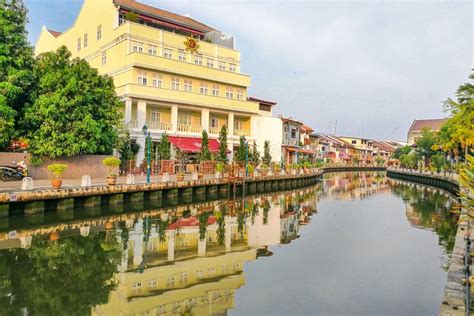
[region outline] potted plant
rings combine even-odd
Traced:
[[[67,168],[67,165],[65,164],[54,163],[47,166],[48,170],[52,172],[53,173],[55,177],[51,180],[51,184],[53,188],[54,189],[58,189],[62,186],[62,181],[61,177]]]
[[[224,167],[224,163],[222,162],[218,162],[216,166],[216,170],[215,177],[217,178],[221,178],[223,173]]]
[[[181,171],[177,173],[177,181],[183,181],[185,176],[185,173]]]
[[[250,176],[254,176],[255,169],[253,165],[249,164],[247,164],[247,167],[248,173]]]
[[[120,159],[119,159],[115,157],[107,157],[102,161],[103,165],[107,168],[107,184],[110,185],[115,185],[117,180],[117,176],[116,171],[120,164]]]
[[[266,176],[268,173],[269,166],[267,164],[263,163],[260,166],[260,171],[263,176]]]

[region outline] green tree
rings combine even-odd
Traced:
[[[248,150],[245,136],[241,136],[240,139],[239,146],[236,153],[235,160],[239,162],[245,162],[247,153]]]
[[[161,160],[168,160],[171,158],[170,145],[169,139],[167,133],[162,134],[162,138],[158,148],[158,152]]]
[[[262,158],[262,162],[266,164],[266,165],[270,165],[272,159],[270,151],[270,143],[269,141],[265,141],[264,144],[264,154]]]
[[[260,152],[258,151],[256,142],[254,142],[252,148],[252,156],[251,154],[252,160],[255,166],[258,166],[260,163]]]
[[[219,150],[218,159],[216,160],[223,162],[227,162],[227,129],[226,125],[223,125],[221,128],[219,135]]]
[[[461,201],[463,206],[466,210],[470,219],[474,218],[474,156],[468,155],[467,154],[466,159],[460,171],[460,183],[465,190],[461,190]]]
[[[417,153],[413,151],[407,154],[403,154],[400,158],[400,161],[402,165],[409,168],[413,168],[417,166],[418,158]]]
[[[447,161],[443,153],[439,152],[437,153],[431,157],[431,164],[435,169],[436,167],[437,172],[439,172],[442,170],[444,170],[447,164]]]
[[[403,155],[405,155],[411,152],[412,151],[412,147],[408,145],[405,145],[405,146],[397,148],[394,153],[393,156],[394,158],[399,159]]]
[[[114,148],[118,137],[117,128],[121,118],[119,109],[121,103],[115,92],[114,84],[111,78],[101,75],[84,60],[77,58],[70,60],[71,54],[64,45],[56,51],[42,54],[38,57],[34,71],[35,76],[38,80],[38,95],[33,104],[26,109],[25,118],[27,124],[31,150],[35,155],[53,158],[83,154],[110,154]]]
[[[450,116],[448,120],[442,127],[440,131],[439,143],[440,149],[450,153],[455,156],[464,155],[470,147],[474,146],[474,86],[473,82],[474,78],[474,73],[470,74],[468,82],[461,85],[456,92],[456,100],[449,98],[444,102],[444,109]]]
[[[26,8],[21,0],[0,0],[0,149],[6,148],[13,138],[22,134],[21,116],[24,108],[29,104],[35,83],[33,78],[32,69],[34,63],[32,46],[28,43],[27,36],[26,25],[28,21]]]
[[[211,160],[211,154],[209,148],[209,143],[208,134],[206,130],[203,130],[202,133],[202,140],[201,151],[199,156],[199,160],[202,161],[207,161]]]
[[[438,141],[436,132],[430,130],[426,128],[425,128],[421,131],[421,135],[417,140],[416,138],[416,143],[417,149],[416,149],[420,156],[424,156],[427,160],[436,153],[435,149]]]

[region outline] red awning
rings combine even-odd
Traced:
[[[174,145],[181,150],[185,152],[196,153],[201,151],[201,144],[202,146],[201,138],[179,137],[173,136],[169,136],[169,141]],[[209,150],[212,152],[218,152],[219,150],[219,143],[217,140],[213,139],[209,139]]]

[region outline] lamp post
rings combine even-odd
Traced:
[[[146,124],[145,124],[142,129],[143,133],[145,137],[147,152],[146,150],[147,156],[147,182],[148,184],[152,181],[150,181],[151,169],[151,149],[150,138],[151,140],[150,133]]]
[[[245,174],[247,178],[248,176],[248,143],[246,139],[245,144]]]

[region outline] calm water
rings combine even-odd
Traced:
[[[251,197],[238,202],[214,201],[128,213],[124,210],[75,210],[59,215],[47,215],[21,226],[22,219],[16,218],[1,223],[0,242],[0,315],[308,315],[436,315],[441,301],[449,258],[454,242],[457,218],[449,212],[453,200],[443,192],[385,178],[383,173],[349,173],[328,175],[320,185],[305,189]]]

